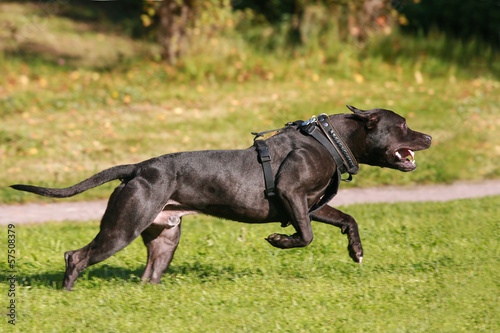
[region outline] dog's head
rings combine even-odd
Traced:
[[[364,128],[366,135],[363,145],[363,152],[359,158],[359,162],[371,165],[396,169],[407,172],[415,170],[416,166],[414,152],[427,149],[431,146],[431,136],[418,132],[412,130],[407,126],[406,119],[400,116],[392,111],[383,109],[360,110],[352,106],[346,105],[354,114],[353,116],[364,124]]]

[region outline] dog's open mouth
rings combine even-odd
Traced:
[[[401,170],[406,171],[411,171],[415,169],[416,168],[415,157],[415,152],[408,148],[400,148],[395,151],[396,160],[396,164],[398,164],[399,165]]]

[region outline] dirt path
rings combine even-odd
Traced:
[[[500,179],[477,183],[471,182],[461,182],[449,185],[414,186],[410,187],[399,187],[353,188],[343,185],[338,194],[330,203],[334,206],[341,206],[364,203],[438,201],[443,201],[495,195],[500,195]],[[79,221],[95,220],[101,218],[106,207],[107,200],[85,202],[61,202],[46,204],[4,205],[0,205],[0,224],[42,223],[48,221],[62,221],[66,220]]]

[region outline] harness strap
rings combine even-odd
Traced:
[[[341,173],[337,170],[336,172],[336,176],[334,175],[331,180],[330,183],[325,191],[324,195],[322,196],[318,202],[317,202],[310,208],[309,213],[312,213],[325,205],[333,199],[336,195],[338,191],[339,186],[342,179],[341,177]]]
[[[313,137],[323,145],[327,149],[334,159],[338,169],[342,173],[346,172],[342,158],[338,152],[324,135],[320,132],[315,124],[311,124],[300,128],[304,133]]]
[[[334,147],[338,154],[341,158],[343,162],[341,168],[341,172],[345,173],[346,172],[350,174],[357,174],[359,170],[359,167],[355,158],[349,148],[338,134],[335,128],[331,122],[327,114],[322,113],[318,117],[318,122],[319,126]]]
[[[346,144],[342,140],[336,131],[326,114],[321,114],[316,120],[315,118],[303,123],[299,127],[302,132],[313,137],[327,149],[337,165],[337,168],[340,174],[347,173],[349,174],[348,178],[340,180],[347,182],[352,181],[352,175],[357,173],[359,171],[359,167],[353,155]]]
[[[330,121],[328,115],[323,113],[318,117],[313,116],[310,120],[304,122],[300,121],[287,123],[286,126],[295,126],[302,132],[313,137],[327,149],[335,161],[337,168],[336,174],[338,179],[329,186],[328,190],[318,203],[313,206],[313,210],[320,207],[336,195],[340,179],[341,181],[350,182],[353,174],[357,174],[359,167],[354,156],[338,134],[333,125]],[[266,198],[277,196],[271,164],[271,155],[265,141],[258,138],[270,133],[279,131],[282,129],[276,129],[257,133],[258,132],[251,132],[255,135],[254,144],[258,152],[259,160],[263,169],[265,184],[265,194]],[[342,179],[340,175],[344,173],[349,173],[348,178]]]
[[[259,158],[259,162],[261,163],[263,169],[265,184],[265,191],[264,191],[266,198],[270,198],[276,196],[276,189],[275,187],[273,173],[271,165],[271,155],[268,148],[267,143],[263,140],[254,140],[254,144],[257,150]]]
[[[266,134],[276,132],[282,129],[281,127],[280,129],[268,130],[269,131],[257,132],[251,132],[252,135],[255,135],[254,142],[257,138],[262,137],[263,137],[265,133]]]

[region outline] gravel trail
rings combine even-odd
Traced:
[[[449,185],[437,185],[402,187],[395,187],[391,186],[370,188],[349,188],[345,185],[341,185],[338,195],[329,203],[333,206],[344,206],[354,204],[387,202],[388,203],[400,202],[445,201],[496,195],[500,195],[500,179],[480,182],[459,182]],[[49,221],[80,221],[97,220],[101,218],[106,207],[107,200],[97,200],[99,201],[67,202],[62,201],[46,204],[35,203],[19,205],[0,205],[0,225],[30,223],[41,223]]]

